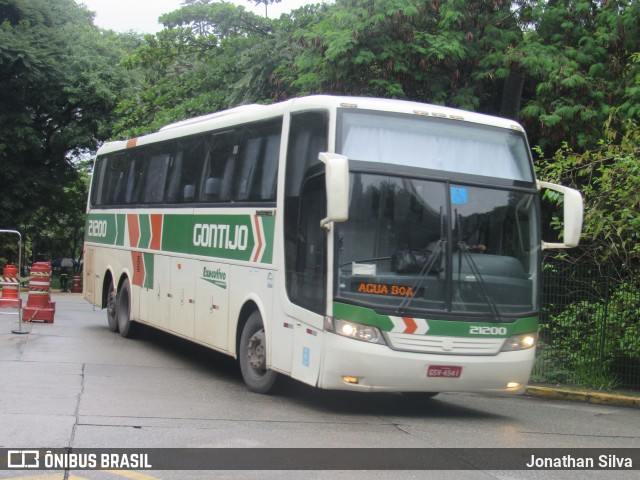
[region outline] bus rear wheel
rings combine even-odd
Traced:
[[[108,289],[106,303],[107,316],[108,324],[110,331],[114,332],[118,332],[119,328],[116,312],[116,307],[117,297],[115,287],[112,279],[109,284]]]
[[[238,353],[241,372],[245,383],[249,390],[257,393],[266,394],[271,390],[277,378],[277,373],[268,369],[266,363],[266,336],[261,316],[259,312],[255,311],[249,317],[242,331]]]
[[[125,338],[133,338],[136,334],[138,325],[130,319],[131,303],[131,291],[128,279],[125,279],[118,293],[116,303],[116,314],[119,331],[121,336]]]

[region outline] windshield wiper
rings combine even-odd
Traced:
[[[447,241],[441,238],[438,242],[420,271],[416,279],[410,287],[411,295],[405,296],[395,312],[401,315],[408,308],[427,277],[428,276],[440,255],[441,251],[443,251]]]
[[[481,287],[481,290],[495,318],[500,322],[502,321],[497,305],[489,292],[482,276],[469,250],[469,246],[464,242],[458,242],[459,252],[463,253],[468,262],[472,272]],[[460,281],[461,273],[461,258],[459,261],[458,277],[458,281]]]

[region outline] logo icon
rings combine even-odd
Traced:
[[[27,469],[37,469],[40,465],[39,458],[40,454],[38,450],[8,450],[7,454],[8,458],[8,468]]]

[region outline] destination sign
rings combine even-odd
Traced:
[[[414,292],[416,291],[413,287],[404,285],[378,283],[372,282],[356,281],[352,283],[352,291],[360,293],[364,293],[378,295],[392,296],[411,297],[415,295]],[[418,289],[416,293],[420,293],[422,289]]]

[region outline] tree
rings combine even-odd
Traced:
[[[542,178],[576,188],[583,193],[585,204],[585,216],[581,246],[571,252],[571,256],[561,255],[560,258],[573,263],[587,263],[601,266],[608,265],[614,268],[620,279],[624,278],[628,271],[640,266],[640,243],[637,238],[640,227],[640,165],[638,161],[640,154],[640,127],[634,122],[628,120],[626,131],[621,135],[607,127],[607,138],[600,141],[595,148],[582,152],[575,150],[567,144],[556,152],[554,157],[538,162],[538,175]]]
[[[265,12],[265,17],[268,17],[268,5],[276,3],[280,3],[281,0],[253,0],[251,1],[257,5],[264,4]]]
[[[0,200],[0,225],[6,228],[29,229],[33,236],[51,225],[34,225],[34,218],[41,207],[54,208],[72,203],[81,215],[85,202],[67,198],[68,188],[79,178],[73,159],[83,152],[95,151],[99,142],[110,135],[110,114],[130,82],[119,64],[133,40],[128,37],[124,41],[112,32],[100,32],[92,23],[92,14],[71,0],[0,0],[0,143],[0,176],[3,186],[3,194]],[[52,210],[46,217],[58,222],[57,210]]]
[[[597,140],[604,137],[603,126],[609,118],[619,126],[628,118],[640,119],[640,90],[634,78],[638,71],[637,66],[631,63],[632,55],[640,50],[640,29],[637,22],[640,17],[640,3],[636,1],[620,0],[595,1],[591,0],[555,0],[532,2],[535,12],[531,29],[527,32],[518,57],[513,59],[513,68],[523,71],[526,78],[522,118],[531,137],[550,155],[565,142],[581,150],[595,147]]]
[[[539,145],[550,156],[565,140],[580,149],[590,148],[603,134],[602,124],[615,111],[614,123],[640,116],[640,89],[634,80],[640,68],[629,60],[640,44],[637,25],[640,3],[627,0],[427,0],[337,0],[334,4],[303,8],[275,20],[259,17],[231,4],[206,0],[188,0],[184,7],[163,17],[166,29],[154,37],[147,37],[146,46],[129,62],[147,75],[143,89],[121,105],[119,131],[123,136],[152,131],[167,123],[245,103],[279,100],[304,94],[325,93],[375,96],[407,99],[452,106],[517,119],[525,124],[532,144]]]
[[[457,0],[418,2],[411,0],[338,0],[325,16],[305,30],[297,33],[296,38],[305,48],[297,58],[287,81],[301,93],[324,92],[403,98],[489,112],[497,112],[501,99],[501,78],[496,78],[495,73],[505,52],[518,44],[522,36],[509,2],[486,0],[463,1]]]
[[[61,187],[61,194],[54,197],[48,202],[42,203],[23,224],[22,230],[29,243],[28,244],[36,256],[44,253],[46,257],[54,258],[61,257],[81,258],[84,235],[85,217],[84,210],[81,206],[86,205],[89,181],[89,174],[92,164],[91,160],[77,161],[74,166],[77,174]]]
[[[192,2],[177,10],[160,17],[166,28],[154,36],[145,36],[145,43],[127,62],[128,67],[143,72],[145,77],[139,91],[119,104],[118,110],[119,120],[116,130],[118,136],[124,138],[154,131],[169,123],[246,103],[265,102],[286,98],[289,94],[283,90],[275,72],[281,65],[292,62],[300,48],[289,41],[293,32],[310,21],[322,7],[305,7],[276,20],[261,17],[229,3],[201,0]]]

